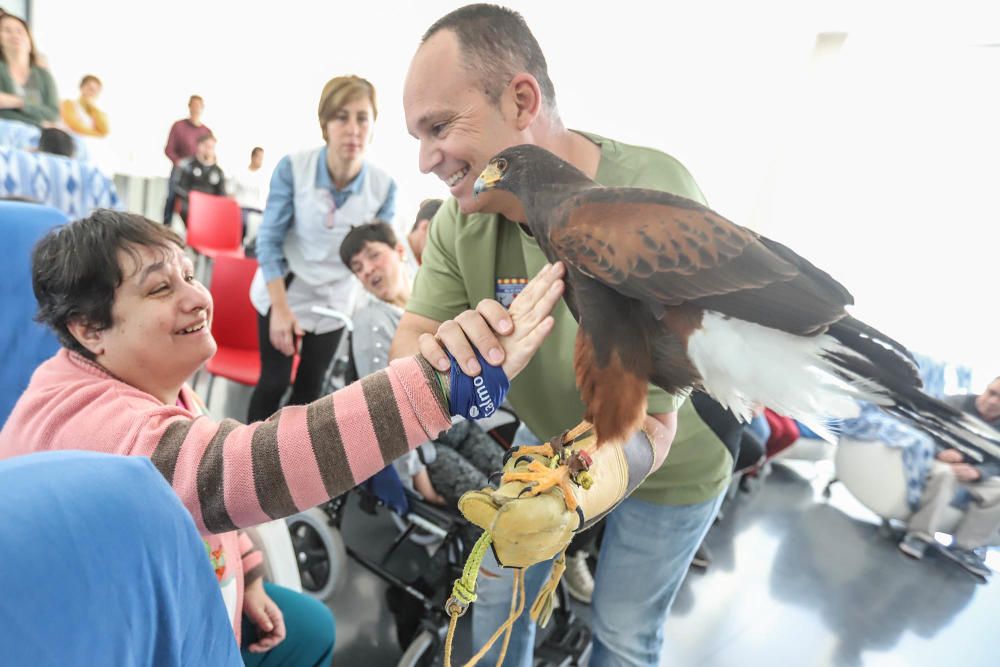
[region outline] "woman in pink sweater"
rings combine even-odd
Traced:
[[[246,425],[230,419],[214,422],[185,382],[217,350],[210,329],[214,304],[207,290],[195,280],[181,241],[167,228],[134,214],[99,210],[89,217],[54,230],[37,245],[33,258],[33,286],[39,302],[38,319],[54,328],[65,348],[39,367],[0,434],[0,459],[41,450],[80,449],[150,457],[192,515],[204,538],[240,642],[242,625],[255,639],[241,638],[247,664],[258,661],[266,651],[285,653],[284,662],[271,655],[268,663],[328,664],[333,645],[332,620],[324,607],[298,594],[260,581],[262,557],[239,529],[288,516],[347,491],[420,443],[433,438],[450,426],[446,376],[418,356],[393,362],[389,368],[305,406],[288,406],[263,422]],[[524,367],[553,326],[550,311],[562,293],[561,265],[540,273],[509,310],[513,333],[499,337],[505,357],[502,368],[511,379]],[[441,358],[437,342],[429,336],[420,349],[430,358]],[[310,617],[313,631],[293,628],[289,608],[296,619]],[[311,601],[316,609],[301,612]]]

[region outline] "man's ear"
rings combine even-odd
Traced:
[[[405,259],[406,249],[405,245],[401,241],[397,241],[395,248],[394,248],[397,253],[401,259]]]
[[[509,88],[513,94],[513,99],[515,107],[515,121],[517,129],[522,131],[528,128],[541,111],[542,97],[540,87],[536,79],[531,74],[523,72],[518,74],[510,81]]]
[[[67,328],[69,332],[77,341],[81,345],[89,351],[96,357],[100,357],[104,352],[104,343],[103,336],[104,330],[98,329],[82,319],[75,319],[67,322]]]

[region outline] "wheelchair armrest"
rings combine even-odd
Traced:
[[[435,523],[450,526],[464,521],[464,518],[459,511],[455,508],[444,507],[432,504],[423,499],[419,494],[406,490],[407,497],[410,503],[410,512]]]

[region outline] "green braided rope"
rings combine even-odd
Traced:
[[[460,615],[477,599],[476,586],[480,565],[486,553],[492,542],[492,536],[485,530],[474,546],[464,566],[461,578],[455,581],[447,606],[451,610],[454,604],[456,612]]]

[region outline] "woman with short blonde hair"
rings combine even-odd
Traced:
[[[339,247],[350,228],[377,219],[391,221],[395,213],[396,184],[387,172],[368,162],[365,156],[377,112],[375,87],[365,79],[352,75],[333,78],[324,85],[318,105],[318,118],[324,142],[323,146],[284,156],[275,169],[255,249],[260,265],[251,287],[251,299],[257,311],[262,372],[250,402],[249,420],[265,419],[276,410],[291,381],[294,355],[301,357],[288,404],[307,404],[320,396],[324,374],[330,364],[344,330],[342,320],[316,315],[313,306],[323,306],[350,314],[357,291],[351,271],[339,258]]]

